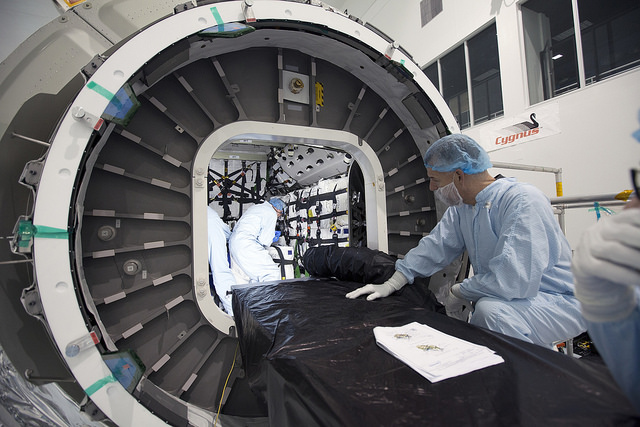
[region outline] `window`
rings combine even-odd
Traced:
[[[468,41],[468,47],[469,65],[471,80],[474,115],[474,125],[479,123],[503,115],[503,109],[496,30],[495,23]]]
[[[496,31],[496,25],[494,23],[423,70],[426,75],[441,93],[462,129],[503,115],[503,104]]]
[[[586,85],[595,82],[638,65],[640,61],[640,3],[636,0],[618,0],[614,1],[594,0],[579,0],[578,5],[581,27],[582,46],[584,59]]]
[[[603,79],[638,65],[640,61],[640,3],[636,0],[578,0],[576,11],[571,0],[557,0],[552,2],[545,0],[529,0],[521,7],[524,34],[525,52],[529,90],[530,103],[534,104],[572,90]],[[574,15],[580,18],[579,38],[577,37]]]
[[[529,82],[529,95],[531,105],[578,87],[578,72],[571,0],[559,0],[551,2],[544,0],[530,0],[522,6],[522,16],[524,31],[526,65]]]
[[[442,58],[440,62],[442,77],[442,85],[441,92],[450,109],[456,118],[461,128],[466,128],[470,126],[469,100],[467,88],[464,46],[462,45]]]

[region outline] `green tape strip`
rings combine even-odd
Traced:
[[[111,101],[112,99],[115,95],[100,85],[94,82],[95,81],[91,81],[86,85],[89,89],[93,90],[104,97],[108,100]]]
[[[34,237],[44,238],[59,239],[69,239],[69,233],[65,230],[52,227],[44,226],[34,226]]]
[[[113,382],[117,382],[117,379],[112,375],[110,375],[97,381],[85,390],[86,394],[90,396],[101,388],[105,385]]]
[[[217,7],[213,7],[210,9],[218,26],[220,26],[220,30],[223,31],[224,31],[224,22],[221,17],[217,9]]]

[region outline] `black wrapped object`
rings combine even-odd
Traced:
[[[308,273],[313,277],[330,278],[334,277],[342,281],[353,282],[360,284],[380,284],[384,282],[394,274],[396,258],[378,250],[374,250],[364,247],[340,247],[327,245],[308,249],[303,256],[303,263]],[[413,285],[404,287],[394,293],[400,295],[406,293],[409,299],[420,306],[446,315],[445,307],[439,303],[428,287],[430,278],[415,278]]]
[[[252,391],[263,400],[268,408],[270,425],[279,427],[348,426],[494,426],[585,425],[638,426],[640,420],[603,365],[574,358],[450,318],[424,306],[412,285],[405,286],[402,292],[374,301],[346,299],[344,295],[362,284],[332,279],[311,279],[234,289],[233,305],[244,365]],[[423,323],[453,336],[488,347],[504,358],[504,363],[432,384],[408,366],[377,346],[373,332],[374,326],[400,326],[413,321]]]
[[[395,258],[383,252],[366,248],[340,247],[333,245],[308,248],[303,257],[303,264],[306,270],[310,275],[320,277],[335,277],[341,280],[365,284],[372,283],[382,283],[392,276],[395,271]]]

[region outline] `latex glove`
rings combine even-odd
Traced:
[[[388,296],[394,292],[401,289],[408,281],[404,275],[397,270],[388,280],[381,284],[368,284],[353,291],[346,294],[346,298],[354,299],[360,296],[368,294],[367,299],[369,301]]]
[[[445,306],[447,316],[467,322],[469,320],[469,316],[472,311],[472,303],[459,292],[460,284],[454,284],[450,289],[442,304]]]
[[[281,235],[281,231],[276,230],[275,233],[275,235],[273,239],[272,243],[275,243],[279,241]]]
[[[580,244],[575,251],[572,263],[572,269],[575,281],[575,293],[582,306],[583,315],[587,320],[599,322],[617,321],[626,318],[636,306],[634,286],[640,286],[640,209],[624,209],[620,214],[604,218],[584,232]]]

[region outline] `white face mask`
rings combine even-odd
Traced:
[[[463,200],[453,182],[439,188],[434,191],[435,196],[441,201],[448,206],[457,206],[462,204]]]

